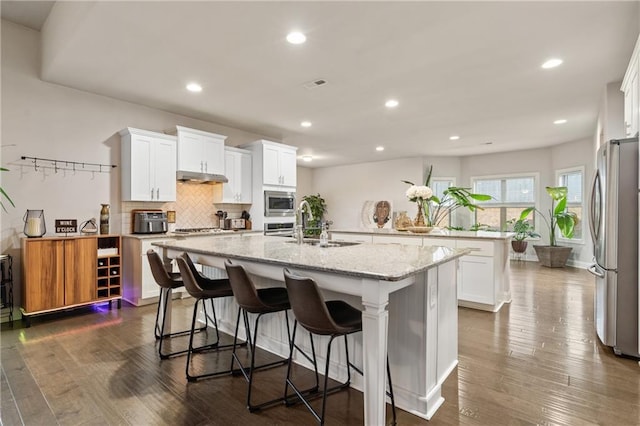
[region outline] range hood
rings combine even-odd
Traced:
[[[176,177],[178,181],[188,182],[207,183],[227,183],[228,181],[227,177],[223,175],[219,174],[212,174],[195,172],[185,171],[176,171]]]

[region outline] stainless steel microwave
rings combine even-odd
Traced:
[[[266,217],[291,216],[295,216],[295,193],[291,192],[271,191],[265,191],[264,195],[265,199],[265,209],[264,213]]]

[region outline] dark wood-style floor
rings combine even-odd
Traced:
[[[430,423],[400,410],[398,425],[464,425],[640,425],[640,368],[636,360],[617,357],[596,339],[593,320],[593,279],[586,271],[570,268],[548,269],[531,262],[513,262],[512,269],[513,302],[496,314],[459,308],[459,365],[443,386],[445,401]],[[32,327],[23,329],[18,321],[12,329],[3,323],[1,339],[1,420],[3,425],[74,425],[78,424],[167,425],[292,425],[313,424],[313,419],[303,406],[271,408],[252,415],[245,408],[246,381],[239,377],[223,377],[187,384],[184,373],[184,356],[160,362],[153,333],[155,306],[135,308],[123,303],[123,308],[110,310],[105,306],[60,315],[34,319]],[[328,424],[361,424],[363,420],[362,395],[354,389],[330,396]],[[256,399],[278,396],[283,390],[284,368],[262,371],[258,377]],[[174,320],[186,328],[190,318],[192,302],[184,299],[174,305]],[[199,355],[196,367],[209,368],[219,360],[215,354]],[[220,357],[225,366],[229,359],[227,352]],[[300,369],[301,379],[306,381],[308,374]]]

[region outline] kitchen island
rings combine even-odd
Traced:
[[[388,348],[397,407],[429,420],[444,400],[441,395],[441,385],[457,364],[457,329],[456,260],[469,251],[436,246],[401,246],[385,244],[360,244],[323,248],[308,244],[298,245],[289,238],[254,236],[249,238],[215,237],[158,243],[167,258],[174,258],[186,251],[196,263],[223,269],[225,259],[230,259],[246,268],[258,285],[283,285],[283,268],[287,267],[294,273],[313,278],[328,299],[340,298],[363,310],[363,333],[350,338],[349,347],[353,363],[363,368],[365,380],[353,375],[352,385],[364,392],[365,425],[385,425],[385,397],[386,381],[385,366]],[[262,335],[257,341],[266,349],[285,357],[289,355],[283,316],[274,315],[261,321]],[[236,305],[231,299],[215,305],[222,310],[220,324],[230,332],[235,321]],[[336,348],[330,375],[341,380],[347,375],[344,366],[343,349]],[[324,352],[318,350],[319,363],[323,362]],[[326,348],[322,341],[315,347]],[[302,359],[295,359],[301,364],[306,364]],[[302,346],[306,337],[298,342]]]
[[[510,241],[514,234],[510,232],[472,231],[451,231],[443,229],[435,229],[428,233],[414,233],[392,229],[374,229],[357,228],[347,229],[331,230],[331,240],[383,244],[433,245],[457,248],[468,248],[472,252],[460,259],[457,282],[458,288],[458,302],[459,306],[495,312],[499,311],[504,303],[511,303],[511,294],[509,276],[510,263],[509,258]]]

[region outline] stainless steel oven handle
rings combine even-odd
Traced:
[[[604,278],[605,277],[604,273],[599,272],[597,269],[597,265],[595,263],[588,268],[588,272],[589,272],[595,276],[600,278]]]

